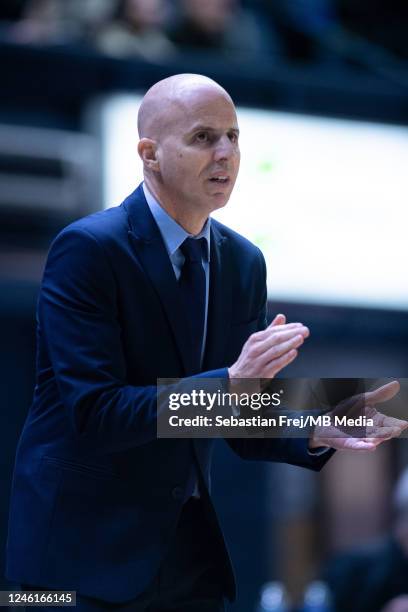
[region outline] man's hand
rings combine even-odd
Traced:
[[[311,449],[319,447],[329,447],[339,450],[367,450],[374,451],[378,445],[385,441],[398,436],[408,427],[407,421],[384,415],[376,410],[375,404],[390,400],[398,393],[400,386],[397,381],[393,381],[373,391],[357,395],[342,402],[335,409],[328,413],[331,417],[338,416],[344,416],[352,418],[356,416],[363,416],[373,420],[373,426],[366,427],[366,437],[354,437],[350,434],[333,425],[329,426],[316,426],[308,444]]]
[[[265,379],[272,378],[297,357],[298,349],[309,335],[309,329],[300,323],[294,323],[286,324],[286,317],[280,313],[265,330],[252,334],[245,343],[237,360],[229,369],[229,375],[231,379],[245,378],[256,379]]]

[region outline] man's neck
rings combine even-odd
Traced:
[[[159,204],[185,231],[194,236],[199,234],[204,226],[208,218],[208,215],[204,217],[195,210],[180,210],[178,206],[174,204],[171,198],[165,196],[160,188],[153,185],[151,181],[145,177],[144,181],[146,186],[149,191]]]

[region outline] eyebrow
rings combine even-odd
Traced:
[[[216,132],[220,130],[218,130],[212,126],[200,125],[198,125],[194,127],[189,131],[189,134],[192,134],[196,132],[203,131],[209,131]],[[240,132],[238,127],[231,127],[226,131],[232,131],[238,134]]]

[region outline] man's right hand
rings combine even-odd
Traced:
[[[286,317],[279,313],[265,330],[252,334],[245,343],[237,360],[228,370],[230,379],[247,378],[260,379],[266,379],[275,377],[277,373],[289,364],[297,357],[298,349],[309,335],[309,329],[300,323],[294,323],[286,324]]]

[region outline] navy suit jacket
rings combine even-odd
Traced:
[[[52,588],[77,590],[81,594],[116,602],[128,601],[142,592],[153,579],[165,554],[181,511],[192,463],[196,465],[202,495],[215,530],[222,536],[209,494],[212,439],[156,439],[156,379],[196,375],[228,378],[227,367],[236,360],[248,336],[266,325],[266,272],[262,253],[248,241],[213,219],[211,227],[211,261],[207,343],[202,373],[190,371],[190,347],[174,272],[158,229],[140,187],[119,206],[87,217],[66,227],[53,242],[46,265],[38,305],[38,337],[37,378],[33,401],[18,445],[12,491],[7,552],[7,577],[13,581]],[[317,469],[329,458],[309,456],[304,439],[227,439],[228,444],[243,458],[282,461]],[[230,571],[227,595],[234,598],[234,581]]]

